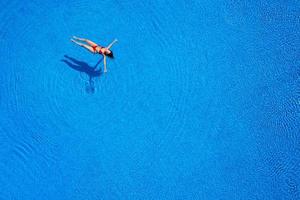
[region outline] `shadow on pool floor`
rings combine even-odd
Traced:
[[[97,67],[103,59],[103,57],[97,62],[95,66],[91,66],[87,63],[76,59],[67,55],[64,55],[64,59],[61,59],[61,61],[65,63],[71,68],[77,71],[86,73],[89,77],[89,87],[86,87],[86,92],[93,93],[94,93],[95,89],[93,80],[92,79],[96,77],[100,77],[103,73],[100,68],[97,71]]]

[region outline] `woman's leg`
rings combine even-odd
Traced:
[[[72,37],[77,40],[86,42],[87,43],[91,46],[99,46],[97,44],[87,39],[83,38],[79,38],[75,36]]]
[[[83,47],[93,53],[95,53],[94,49],[92,47],[85,44],[83,44],[72,39],[71,40],[71,41],[80,46]]]

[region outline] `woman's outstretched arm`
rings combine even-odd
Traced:
[[[106,56],[104,55],[103,54],[104,58],[104,73],[108,72],[107,71],[106,64]]]
[[[110,49],[113,45],[115,43],[119,40],[116,39],[108,45],[107,49]]]

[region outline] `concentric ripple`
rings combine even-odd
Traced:
[[[61,199],[169,199],[213,199],[239,199],[273,197],[278,194],[280,199],[298,199],[299,195],[299,71],[292,69],[300,64],[294,60],[298,51],[296,26],[273,25],[273,32],[267,30],[274,22],[296,23],[295,19],[289,19],[292,15],[278,14],[273,18],[269,15],[280,10],[275,2],[269,10],[257,7],[261,4],[245,1],[216,1],[204,2],[179,0],[175,2],[169,1],[98,1],[94,0],[72,1],[0,1],[1,10],[0,35],[1,42],[0,57],[0,186],[0,199],[57,199],[59,194]],[[107,59],[108,73],[103,73],[103,61],[98,65],[99,73],[91,69],[101,58],[70,42],[72,35],[88,38],[104,46],[116,38],[120,41],[112,48],[116,59]],[[288,12],[291,6],[290,1],[282,5]],[[73,65],[65,63],[66,59],[73,60]],[[290,36],[287,29],[293,31]]]

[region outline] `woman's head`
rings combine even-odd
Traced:
[[[113,53],[110,49],[108,53],[106,53],[107,56],[113,59],[114,57]]]

